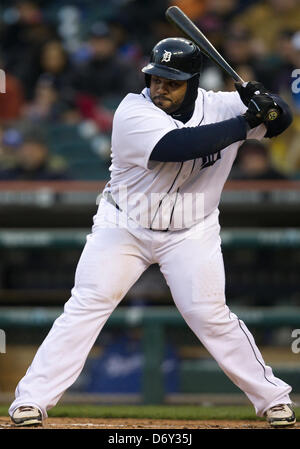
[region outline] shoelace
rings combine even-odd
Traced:
[[[280,404],[275,406],[274,406],[269,409],[276,412],[277,411],[284,411],[285,404]]]
[[[22,411],[29,411],[33,410],[33,407],[29,406],[21,406],[20,409]]]

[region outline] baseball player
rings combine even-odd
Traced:
[[[15,425],[39,425],[47,416],[47,411],[57,403],[62,395],[76,380],[97,337],[110,315],[134,283],[151,264],[157,263],[171,291],[176,306],[188,325],[227,375],[247,396],[252,403],[258,416],[264,416],[272,426],[289,426],[296,423],[290,397],[291,387],[273,374],[272,369],[266,365],[253,337],[245,325],[225,304],[225,279],[221,246],[218,204],[224,184],[228,176],[240,145],[247,138],[271,138],[281,133],[290,125],[292,118],[289,108],[280,97],[270,94],[258,81],[236,86],[237,92],[212,92],[199,88],[201,52],[195,44],[183,38],[169,38],[161,41],[154,47],[149,64],[141,70],[145,73],[146,88],[139,94],[128,94],[116,110],[113,124],[111,178],[105,187],[93,225],[77,267],[71,298],[66,302],[63,313],[54,323],[52,328],[37,352],[27,372],[16,387],[16,397],[8,411]],[[281,112],[276,119],[267,121],[266,116],[275,108]]]

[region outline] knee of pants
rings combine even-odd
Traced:
[[[221,336],[229,332],[233,329],[236,324],[230,318],[230,312],[228,308],[224,304],[209,304],[199,305],[191,310],[183,312],[181,312],[184,318],[187,323],[195,333],[203,336],[210,337],[216,337]]]
[[[112,283],[111,288],[105,288],[105,286],[100,286],[97,284],[84,285],[76,286],[72,289],[72,298],[74,298],[78,307],[82,307],[85,309],[111,309],[115,307],[120,301],[123,297],[124,293]]]

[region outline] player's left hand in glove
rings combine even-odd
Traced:
[[[257,94],[250,100],[247,111],[243,115],[243,116],[249,124],[250,128],[254,128],[269,119],[270,121],[270,116],[273,110],[278,110],[278,105],[269,94]]]
[[[244,85],[238,82],[235,83],[236,90],[237,90],[244,105],[248,107],[250,101],[253,97],[255,95],[263,94],[268,93],[267,89],[264,87],[262,83],[255,81],[252,81],[248,82]]]

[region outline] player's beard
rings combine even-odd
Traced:
[[[198,95],[199,81],[200,75],[196,75],[189,79],[187,85],[187,89],[184,98],[180,101],[176,102],[172,101],[169,97],[161,95],[157,95],[151,96],[151,90],[150,93],[151,99],[154,104],[165,112],[173,117],[174,119],[179,120],[185,123],[192,117],[195,105],[196,100]]]
[[[183,99],[179,102],[176,103],[169,98],[164,96],[158,95],[157,96],[153,96],[152,100],[154,104],[168,114],[171,114],[180,108],[181,104],[183,103]]]
[[[197,99],[198,93],[200,75],[197,75],[188,80],[186,93],[182,101],[178,104],[173,103],[174,108],[168,108],[168,110],[164,109],[164,111],[170,115],[176,120],[183,121],[181,122],[186,123],[192,116],[194,111],[196,99]]]

